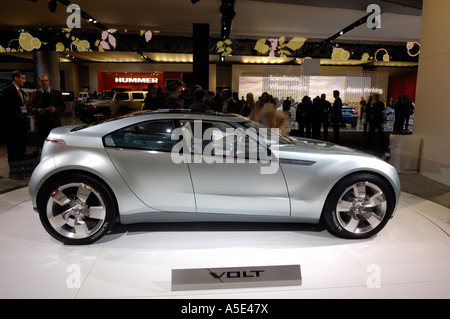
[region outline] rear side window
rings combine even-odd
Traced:
[[[129,100],[129,96],[128,93],[117,93],[115,99],[117,101]]]
[[[108,147],[131,149],[151,150],[158,151],[170,152],[174,145],[178,143],[178,140],[172,140],[171,138],[172,132],[175,128],[172,120],[154,120],[131,125],[120,130],[109,134],[104,137],[104,145]]]
[[[136,93],[132,93],[132,96],[133,100],[144,100],[145,96],[144,98],[144,93],[140,93],[138,92]]]

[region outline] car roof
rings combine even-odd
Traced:
[[[180,118],[185,116],[182,115],[201,115],[207,117],[227,118],[231,119],[242,120],[246,118],[237,114],[229,113],[225,113],[209,110],[202,112],[192,111],[189,109],[159,109],[157,110],[151,110],[135,112],[125,115],[118,117],[117,119],[137,116],[157,114],[170,115],[169,117]]]
[[[196,112],[189,109],[159,109],[161,110],[143,111],[135,112],[120,116],[105,120],[106,121],[96,124],[79,126],[72,128],[71,132],[78,131],[89,131],[98,133],[111,131],[123,126],[131,125],[145,121],[163,119],[188,119],[201,120],[222,121],[238,123],[241,122],[249,121],[249,119],[237,114],[225,113],[214,111]]]

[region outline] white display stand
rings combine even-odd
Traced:
[[[394,166],[399,173],[417,173],[419,168],[419,156],[422,137],[414,135],[399,135],[391,134],[389,138],[390,142],[389,146],[391,155],[389,163]]]

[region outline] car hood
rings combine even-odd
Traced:
[[[292,144],[288,144],[278,145],[281,157],[284,155],[288,157],[290,153],[294,153],[313,154],[317,155],[321,154],[332,155],[349,155],[358,156],[371,157],[375,158],[375,156],[347,147],[327,142],[304,138],[288,137],[295,142]]]
[[[113,100],[89,100],[91,101],[87,101],[80,104],[83,104],[96,106],[101,105],[105,105],[113,103]]]

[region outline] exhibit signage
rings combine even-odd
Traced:
[[[159,78],[134,78],[120,77],[116,77],[115,79],[115,83],[147,83],[147,84],[151,83],[155,83],[155,84],[159,82],[158,79]]]
[[[266,266],[244,267],[212,268],[180,269],[172,269],[172,291],[210,289],[244,288],[255,287],[292,286],[301,285],[301,274],[300,265],[282,265],[278,266]]]
[[[273,75],[265,76],[239,76],[239,96],[246,96],[250,91],[254,96],[259,97],[263,92],[267,92],[271,95],[279,99],[283,99],[289,97],[294,101],[301,101],[304,96],[308,96],[312,99],[322,94],[326,94],[328,100],[333,103],[333,91],[336,90],[340,91],[342,99],[344,103],[359,103],[363,95],[366,99],[373,94],[385,95],[388,87],[388,76],[380,73],[375,78],[370,75],[362,76],[311,76],[307,75],[291,76],[282,75],[278,76]],[[386,95],[382,98],[386,99]]]

